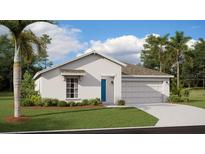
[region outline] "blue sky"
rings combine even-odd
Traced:
[[[189,43],[190,47],[198,38],[205,38],[205,20],[199,21],[184,21],[180,20],[176,21],[164,20],[163,21],[157,20],[143,20],[85,20],[58,20],[57,25],[53,25],[46,23],[35,23],[27,28],[30,29],[39,36],[43,34],[48,34],[52,39],[51,43],[48,47],[48,53],[49,57],[55,64],[59,64],[69,60],[77,56],[90,51],[94,49],[95,50],[117,59],[131,63],[135,64],[140,62],[140,54],[147,35],[154,34],[163,35],[169,33],[172,37],[176,31],[182,31],[186,33],[184,34],[193,38]],[[0,26],[0,35],[6,33],[6,29]]]
[[[199,38],[205,38],[205,21],[177,21],[179,20],[174,21],[166,20],[162,21],[152,20],[154,21],[145,20],[141,21],[131,20],[101,20],[97,21],[89,20],[83,20],[79,21],[73,20],[69,20],[71,21],[58,21],[58,25],[61,27],[67,27],[76,28],[81,30],[81,33],[78,39],[83,42],[88,42],[91,40],[100,40],[101,42],[102,43],[111,38],[117,38],[123,36],[133,35],[140,39],[144,38],[146,35],[154,33],[155,34],[163,35],[168,33],[172,36],[177,31],[184,31],[186,35],[190,36],[195,40]],[[126,59],[121,58],[120,56],[115,53],[110,55],[114,57],[115,57],[115,54],[118,59],[121,59],[129,62],[130,57],[134,56],[127,57]],[[67,57],[66,59],[68,59],[76,56],[76,53],[70,53]],[[139,54],[138,56],[138,60],[136,60],[136,64],[140,61],[139,58]],[[135,63],[135,60],[131,59],[130,62]]]
[[[73,27],[78,28],[82,30],[82,38],[84,41],[88,41],[92,39],[97,40],[104,40],[108,38],[121,36],[122,35],[134,35],[141,38],[148,34],[153,33],[159,34],[162,35],[168,33],[172,35],[177,31],[184,31],[186,35],[188,35],[195,39],[197,39],[200,37],[205,37],[205,22],[204,20],[200,21],[177,21],[179,20],[173,21],[167,20],[161,21],[155,20],[151,21],[147,20],[141,21],[142,20],[137,21],[133,20],[125,20],[119,21],[117,20],[109,21],[99,20],[101,21],[83,20],[79,21],[71,20],[69,21],[58,21],[59,26],[63,26],[62,27],[70,25]]]

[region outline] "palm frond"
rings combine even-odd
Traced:
[[[43,42],[41,38],[36,36],[31,30],[24,30],[21,34],[19,38],[20,48],[20,50],[23,56],[25,56],[26,60],[28,61],[32,60],[29,58],[33,57],[33,55],[44,57],[43,56],[47,57],[46,56],[46,47],[45,42]]]
[[[52,21],[46,20],[0,20],[0,25],[2,25],[8,28],[16,38],[17,39],[21,33],[25,28],[27,26],[33,23],[38,22],[47,22],[52,24],[56,22]]]

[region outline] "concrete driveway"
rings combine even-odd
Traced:
[[[133,106],[138,108],[158,118],[159,120],[155,126],[161,127],[168,126],[184,126],[201,125],[205,125],[205,109],[203,109],[191,106],[178,104],[162,103],[153,103],[151,104],[136,104],[130,105],[128,106]]]

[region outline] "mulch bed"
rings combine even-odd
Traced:
[[[9,117],[5,117],[5,121],[8,123],[19,123],[27,121],[31,118],[22,116],[18,118],[11,116],[7,116]]]
[[[51,106],[46,107],[42,106],[44,107],[38,106],[33,106],[23,107],[21,108],[30,109],[94,109],[101,108],[105,108],[105,106],[103,105],[93,106],[95,105],[88,105],[86,106],[80,106],[66,107]]]

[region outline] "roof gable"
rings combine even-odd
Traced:
[[[95,51],[93,51],[88,53],[87,53],[75,58],[72,60],[59,65],[54,66],[40,71],[35,74],[33,78],[35,79],[37,78],[42,74],[52,70],[60,67],[75,61],[79,60],[83,58],[94,54],[95,56],[95,54],[107,59],[121,66],[124,66],[125,68],[126,64],[110,57],[102,54]]]

